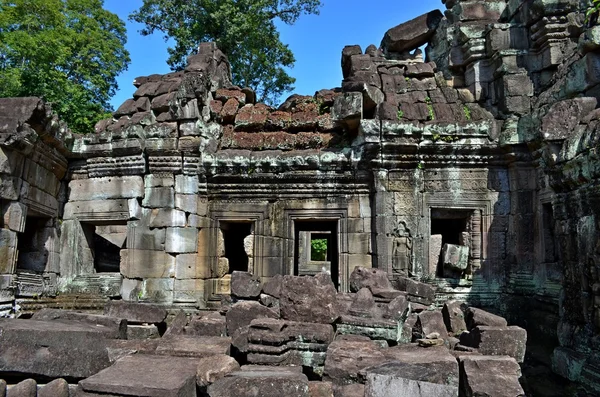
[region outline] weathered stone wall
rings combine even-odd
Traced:
[[[0,316],[14,312],[14,296],[36,296],[44,294],[54,294],[56,289],[56,279],[59,274],[59,235],[60,213],[63,203],[61,184],[67,168],[67,149],[62,138],[70,133],[51,113],[50,107],[37,98],[9,98],[0,100],[0,204],[2,217],[0,223]]]
[[[212,44],[202,44],[183,72],[137,78],[134,98],[125,102],[112,117],[97,124],[95,135],[77,136],[63,129],[37,99],[0,101],[2,214],[2,299],[5,312],[13,310],[14,297],[73,292],[200,307],[210,306],[228,292],[232,270],[248,271],[263,281],[279,274],[308,274],[327,269],[341,292],[349,290],[349,275],[356,266],[382,268],[393,283],[407,275],[437,285],[439,301],[453,296],[496,309],[527,328],[533,338],[557,347],[554,357],[555,370],[563,376],[592,386],[599,367],[592,359],[600,324],[596,301],[600,294],[598,270],[598,136],[599,28],[586,25],[584,2],[573,0],[545,1],[447,1],[445,14],[437,10],[388,30],[379,48],[350,46],[342,50],[342,87],[318,92],[311,96],[292,96],[276,109],[257,102],[253,90],[231,86],[228,59]],[[309,247],[312,238],[328,240],[326,260],[313,260]]]

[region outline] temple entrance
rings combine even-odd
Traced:
[[[51,218],[44,217],[28,216],[26,219],[24,231],[18,234],[18,240],[17,245],[18,251],[17,270],[28,270],[40,273],[45,271],[50,255],[50,249],[53,244],[53,230]]]
[[[94,273],[120,273],[121,250],[126,248],[127,230],[127,226],[124,221],[120,224],[96,225],[88,223],[81,223],[87,245],[94,264]]]
[[[430,240],[430,268],[435,268],[435,273],[436,277],[449,278],[460,278],[468,271],[469,259],[469,252],[471,245],[471,220],[473,211],[456,209],[435,209],[431,209]]]
[[[235,271],[253,272],[252,259],[253,244],[252,227],[252,222],[236,221],[220,221],[220,228],[223,236],[224,248],[224,257],[228,259],[229,268],[227,273],[230,274]]]
[[[326,272],[330,274],[337,289],[339,286],[339,258],[338,235],[338,221],[294,220],[295,229],[294,266],[294,274],[299,275],[312,275],[322,272]]]

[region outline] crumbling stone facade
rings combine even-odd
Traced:
[[[217,307],[230,290],[232,271],[246,271],[263,284],[278,275],[311,275],[327,270],[339,292],[351,291],[351,274],[357,266],[382,270],[396,285],[409,276],[436,286],[438,303],[452,297],[497,310],[551,346],[556,346],[552,364],[557,373],[598,393],[600,365],[593,360],[600,324],[599,219],[598,113],[600,49],[599,28],[584,21],[587,3],[574,0],[494,1],[446,1],[446,12],[434,11],[388,30],[379,48],[350,46],[342,50],[342,88],[318,91],[314,96],[291,96],[277,109],[256,102],[253,90],[231,86],[228,59],[212,44],[202,43],[184,71],[137,78],[135,96],[97,125],[95,135],[78,136],[59,123],[46,105],[33,98],[0,100],[0,162],[3,224],[0,230],[0,311],[8,316],[71,296],[89,296],[72,304],[92,308],[99,297],[203,308]],[[327,240],[326,260],[315,260],[310,253],[311,240]]]

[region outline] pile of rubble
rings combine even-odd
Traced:
[[[182,311],[170,317],[164,308],[148,304],[113,301],[108,303],[102,315],[43,308],[29,319],[0,319],[0,373],[11,385],[2,382],[0,395],[25,397],[46,396],[224,396],[338,396],[342,397],[431,396],[464,396],[487,395],[517,397],[525,394],[519,383],[527,333],[519,327],[509,326],[504,318],[456,301],[446,302],[442,309],[433,305],[435,291],[430,285],[407,278],[394,279],[393,285],[382,270],[357,267],[351,275],[351,293],[338,293],[329,275],[323,272],[315,276],[277,276],[263,285],[246,272],[232,273],[231,298],[224,301],[220,311],[187,314]]]

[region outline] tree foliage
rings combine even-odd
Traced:
[[[94,123],[105,116],[110,108],[109,100],[117,89],[116,76],[127,67],[130,61],[129,54],[125,49],[126,31],[124,22],[116,15],[103,9],[103,0],[0,0],[0,96],[38,96],[53,104],[53,108],[74,131],[85,133],[93,131]]]
[[[260,100],[272,103],[283,93],[292,90],[295,79],[288,75],[284,68],[293,66],[295,59],[289,47],[282,43],[275,24],[276,19],[288,24],[293,24],[303,14],[318,14],[321,0],[144,0],[142,7],[129,18],[146,25],[141,34],[148,35],[160,30],[165,36],[165,40],[171,38],[175,40],[175,46],[169,49],[170,56],[167,62],[173,70],[183,69],[186,57],[194,52],[199,42],[214,41],[228,57],[232,67],[233,83],[242,87],[247,86],[253,88],[257,93]]]

